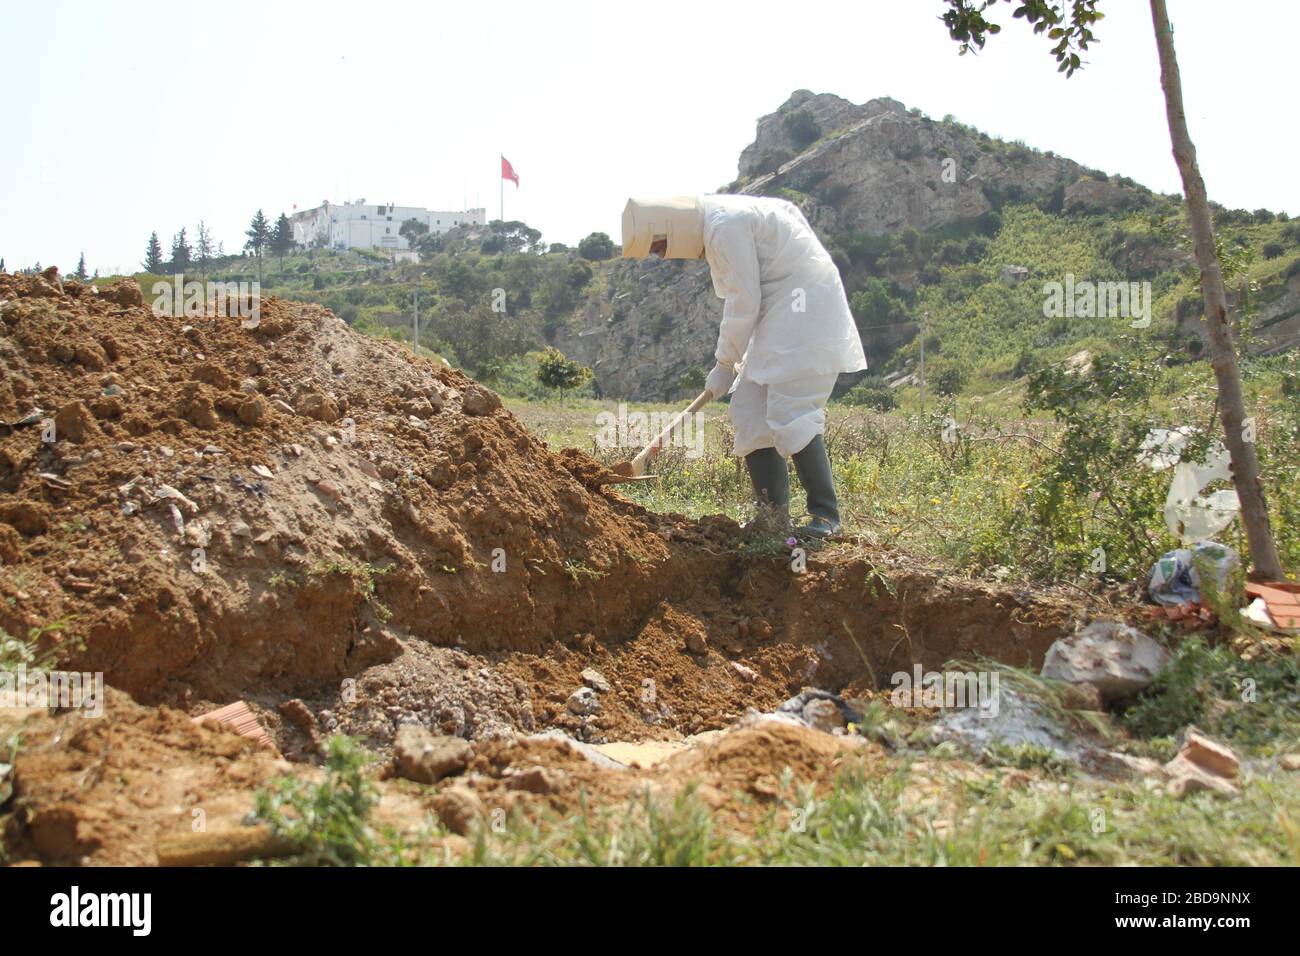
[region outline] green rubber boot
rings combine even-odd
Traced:
[[[807,493],[808,520],[796,528],[796,534],[819,538],[827,538],[839,534],[841,527],[830,462],[822,435],[817,435],[806,447],[792,456],[797,474]]]
[[[786,534],[789,529],[789,472],[785,458],[772,446],[754,451],[745,456],[746,466],[750,476],[755,500],[755,517],[743,527],[745,531],[762,531],[775,534]]]

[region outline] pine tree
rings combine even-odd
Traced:
[[[250,222],[250,226],[246,233],[247,238],[246,247],[252,251],[257,259],[259,285],[262,280],[262,260],[263,252],[270,239],[271,232],[269,224],[262,210],[258,209]]]
[[[202,219],[197,226],[195,249],[196,260],[200,270],[206,274],[206,269],[211,261],[214,251],[210,233]]]
[[[84,253],[83,251],[80,255],[79,263],[73,275],[79,280],[84,281],[88,279],[88,275]]]
[[[156,275],[162,275],[164,263],[161,244],[155,231],[151,235],[147,247],[146,258],[142,263],[144,271]]]
[[[187,240],[186,230],[183,226],[173,239],[171,251],[171,261],[170,266],[172,274],[182,274],[189,266],[192,260],[192,248]]]
[[[292,251],[295,245],[291,223],[286,215],[282,213],[275,224],[270,240],[270,247],[280,260],[280,271],[283,272],[283,257]]]

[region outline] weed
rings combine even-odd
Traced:
[[[1269,753],[1300,737],[1300,662],[1294,653],[1278,654],[1262,650],[1255,660],[1246,661],[1223,645],[1212,645],[1200,634],[1184,640],[1175,651],[1172,660],[1121,718],[1126,729],[1140,737],[1168,738],[1191,723],[1215,737],[1250,751]]]
[[[255,821],[267,824],[275,835],[296,847],[298,851],[291,862],[300,865],[365,866],[370,865],[396,865],[412,862],[412,853],[393,829],[374,826],[368,818],[379,801],[377,790],[365,775],[367,755],[355,740],[341,735],[330,738],[325,764],[325,779],[319,783],[306,782],[295,776],[284,777],[256,794],[252,817]]]
[[[583,562],[577,562],[570,560],[564,560],[564,572],[576,583],[580,583],[583,578],[598,580],[606,576],[608,572],[590,567]]]

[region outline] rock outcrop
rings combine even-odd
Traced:
[[[739,189],[746,194],[785,194],[797,201],[812,224],[822,233],[845,232],[880,234],[907,228],[923,230],[978,216],[993,209],[998,201],[1036,199],[1073,185],[1086,170],[1068,159],[997,140],[954,121],[936,121],[885,97],[857,106],[830,94],[814,95],[805,90],[796,92],[776,112],[760,119],[756,140],[741,155]],[[807,135],[821,134],[796,154],[790,152],[799,134]]]
[[[749,195],[781,195],[797,203],[824,240],[842,232],[881,234],[908,228],[923,230],[982,215],[1002,201],[1038,198],[1073,184],[1084,172],[1083,167],[1064,159],[999,141],[957,123],[935,121],[887,97],[857,105],[837,96],[799,90],[775,112],[759,119],[755,140],[742,152],[735,191]],[[700,386],[694,377],[711,367],[721,310],[704,263],[617,260],[606,267],[605,278],[582,303],[572,324],[558,333],[554,344],[568,355],[593,368],[600,394],[654,401],[674,400],[693,394]]]
[[[711,368],[722,304],[714,294],[707,263],[652,259],[641,261],[620,259],[610,264],[601,292],[586,299],[573,326],[560,332],[555,343],[564,353],[593,368],[600,394],[644,400],[671,400],[699,390],[704,379],[695,382],[688,377]]]

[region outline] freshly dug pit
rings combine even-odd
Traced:
[[[270,704],[297,695],[327,695],[417,640],[478,655],[529,689],[539,723],[606,737],[716,728],[751,706],[765,707],[805,684],[840,688],[868,674],[978,652],[1030,664],[1074,614],[1074,605],[1053,595],[971,584],[897,566],[884,572],[853,552],[824,551],[799,575],[781,558],[744,560],[734,522],[651,514],[590,478],[599,466],[577,451],[554,455],[478,385],[451,369],[415,358],[399,346],[358,335],[325,309],[268,298],[255,330],[228,318],[188,319],[152,314],[126,284],[102,289],[46,276],[0,276],[0,351],[7,373],[0,383],[0,419],[54,420],[53,437],[38,426],[0,429],[1,627],[18,635],[60,621],[70,666],[97,672],[139,700],[195,707],[245,697]],[[567,713],[564,705],[581,669],[605,667],[615,687],[590,719]],[[758,676],[749,680],[729,662],[742,662]]]
[[[404,722],[480,741],[488,761],[518,735],[556,728],[582,741],[669,739],[727,727],[751,709],[768,711],[808,685],[857,695],[888,686],[891,673],[981,655],[1035,667],[1052,641],[1091,613],[1074,594],[975,582],[926,568],[910,558],[837,545],[814,553],[798,574],[785,554],[755,555],[730,519],[651,514],[602,482],[602,467],[579,451],[554,454],[486,391],[458,372],[356,333],[323,308],[266,298],[257,329],[228,318],[190,319],[153,315],[128,283],[101,289],[48,274],[0,279],[0,620],[10,635],[45,630],[70,668],[102,672],[113,689],[106,718],[77,727],[75,714],[40,719],[15,772],[33,825],[22,838],[45,861],[150,861],[152,836],[175,825],[199,791],[231,794],[220,812],[236,820],[257,788],[290,765],[219,730],[189,728],[188,718],[241,698],[249,702],[287,759],[314,762],[330,733],[349,732],[383,752]],[[648,772],[657,781],[696,766],[681,754]],[[122,809],[137,787],[155,795],[139,814]],[[772,776],[750,767],[725,781]],[[181,790],[160,781],[177,767]],[[97,780],[79,799],[77,782]]]

